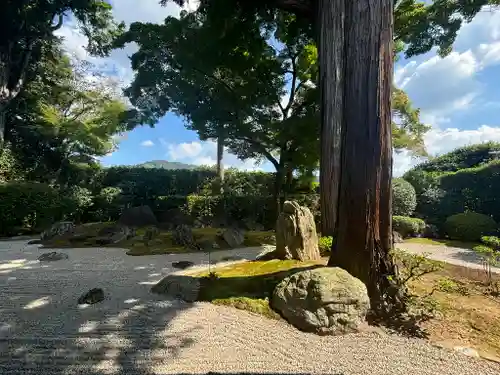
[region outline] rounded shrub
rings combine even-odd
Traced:
[[[473,212],[465,212],[463,213],[456,214],[447,218],[444,226],[447,235],[452,239],[466,241],[479,241],[483,235],[484,236],[494,234],[498,231],[498,226],[494,219],[487,215]]]
[[[421,219],[404,216],[393,216],[392,220],[393,226],[393,230],[397,232],[404,238],[417,236],[423,234],[425,230],[426,226],[425,222]]]
[[[397,178],[392,181],[392,188],[393,196],[392,209],[393,215],[402,216],[411,216],[416,208],[417,202],[415,188],[408,182],[401,178]]]

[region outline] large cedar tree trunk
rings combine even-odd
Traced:
[[[319,80],[321,111],[321,137],[320,170],[321,234],[325,236],[335,236],[336,222],[338,217],[337,206],[339,192],[341,159],[341,128],[342,124],[344,67],[344,4],[345,0],[318,0],[317,8],[316,32],[318,36],[319,68]]]
[[[340,185],[337,203],[336,238],[329,265],[341,267],[362,280],[367,286],[374,309],[382,309],[387,298],[386,293],[392,292],[390,277],[396,274],[395,266],[389,254],[391,247],[391,193],[392,155],[391,132],[391,91],[393,74],[392,43],[393,4],[391,0],[347,0],[333,1],[321,0],[320,4],[325,8],[319,10],[320,33],[320,64],[327,59],[334,61],[322,66],[321,83],[323,98],[322,105],[327,113],[322,116],[324,126],[330,128],[331,135],[341,140],[334,147],[332,164],[336,167],[340,145],[340,180],[332,183]],[[343,36],[344,40],[340,40],[338,25],[342,24],[342,7],[345,11]],[[343,92],[343,105],[339,104],[339,94]],[[346,49],[342,52],[335,52],[343,47],[336,46],[339,42]],[[337,121],[341,123],[341,137],[339,137]],[[343,70],[343,77],[337,70]]]

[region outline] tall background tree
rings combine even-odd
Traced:
[[[266,159],[276,168],[276,181],[274,193],[278,206],[283,194],[290,190],[293,174],[298,170],[312,172],[317,168],[319,159],[319,91],[316,84],[318,72],[317,49],[312,39],[302,32],[303,26],[293,14],[281,12],[265,24],[265,31],[262,31],[263,20],[250,18],[242,22],[234,22],[231,27],[227,23],[222,34],[217,23],[211,24],[203,12],[182,14],[180,19],[168,18],[164,25],[134,23],[117,44],[118,48],[129,42],[135,42],[140,48],[132,58],[132,65],[137,74],[127,94],[142,116],[142,121],[155,124],[167,111],[171,110],[184,117],[189,128],[197,131],[201,139],[217,139],[220,147],[222,142],[234,153],[243,159],[251,158]],[[407,100],[399,111],[405,122],[394,126],[400,130],[396,135],[395,144],[400,148],[421,149],[424,126],[420,124],[417,111],[412,108],[403,92],[397,92]]]

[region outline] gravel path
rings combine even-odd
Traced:
[[[25,241],[2,241],[0,247],[0,375],[35,374],[39,375],[78,374],[151,374],[230,372],[320,373],[354,375],[419,374],[423,375],[500,374],[500,366],[434,347],[420,340],[410,340],[395,336],[385,336],[376,333],[335,337],[322,337],[297,331],[286,324],[234,309],[202,303],[190,304],[169,300],[149,293],[150,287],[172,270],[171,261],[190,260],[199,264],[208,262],[205,254],[138,257],[127,256],[121,249],[78,249],[62,250],[70,255],[68,260],[40,264],[36,259],[41,252],[36,245],[27,246]],[[91,306],[77,306],[77,297],[92,287],[103,287],[108,296],[104,302]],[[259,249],[244,249],[230,253],[251,257],[256,255]],[[220,258],[228,254],[219,252],[212,256]]]
[[[429,258],[451,264],[474,269],[483,269],[481,258],[475,253],[469,249],[435,245],[412,243],[399,243],[396,247],[415,254],[426,254]],[[492,272],[495,273],[500,274],[500,268],[496,267],[492,267]]]

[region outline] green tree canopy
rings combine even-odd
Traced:
[[[61,27],[65,18],[71,16],[78,24],[82,33],[89,39],[87,48],[90,53],[101,55],[108,53],[112,41],[124,28],[124,24],[118,25],[113,21],[110,4],[101,0],[39,0],[34,2],[27,0],[5,0],[0,7],[0,33],[2,37],[0,41],[0,143],[3,142],[5,119],[5,111],[13,99],[18,95],[25,84],[30,65],[35,64],[43,57],[44,48],[46,44],[55,40],[54,32]]]

